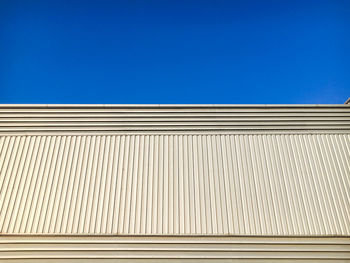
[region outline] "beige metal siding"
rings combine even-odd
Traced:
[[[86,234],[213,235],[273,235],[322,236],[329,235],[350,236],[350,135],[346,134],[208,135],[121,135],[99,136],[90,135],[72,136],[0,136],[0,231],[4,234]]]
[[[213,105],[128,105],[53,105],[49,106],[45,105],[0,105],[0,132],[51,132],[64,131],[68,132],[87,131],[103,132],[120,131],[209,131],[264,130],[268,131],[285,130],[337,130],[341,131],[350,130],[350,105],[260,105]]]
[[[275,238],[199,237],[82,237],[3,237],[0,240],[0,260],[12,260],[19,259],[23,261],[45,259],[47,263],[55,259],[65,259],[67,263],[74,259],[86,260],[93,259],[96,263],[106,259],[123,260],[130,262],[161,262],[178,259],[176,262],[209,262],[225,260],[244,262],[285,262],[282,260],[288,260],[300,262],[316,262],[321,260],[331,262],[350,262],[350,238]]]

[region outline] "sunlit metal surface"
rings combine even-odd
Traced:
[[[145,135],[89,136],[8,136],[0,138],[0,190],[0,228],[2,233],[118,234],[200,234],[265,235],[350,235],[350,219],[350,137],[346,134],[285,134],[281,135]]]
[[[350,105],[0,105],[0,260],[15,262],[136,262],[228,262],[336,262],[350,262]]]
[[[0,132],[76,132],[80,131],[89,132],[144,131],[194,131],[198,132],[207,131],[250,131],[261,131],[292,130],[297,131],[304,130],[327,130],[350,131],[350,105],[213,105],[103,105],[0,105]]]
[[[18,237],[4,237],[0,239],[0,259],[6,259],[12,261],[17,260],[37,262],[40,258],[46,262],[57,262],[52,260],[63,260],[58,262],[78,262],[107,262],[103,260],[118,260],[117,262],[169,262],[269,262],[290,262],[335,262],[340,262],[348,262],[350,258],[350,240],[343,238],[277,238],[229,237],[46,237],[35,237],[22,236]]]

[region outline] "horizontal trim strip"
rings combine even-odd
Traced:
[[[12,244],[19,243],[97,243],[95,244],[102,243],[128,243],[132,244],[137,243],[146,243],[179,244],[206,244],[210,243],[223,244],[312,244],[316,244],[320,245],[325,244],[345,244],[350,245],[350,236],[336,237],[326,237],[322,236],[312,237],[302,236],[298,237],[294,236],[237,236],[215,235],[179,235],[175,236],[163,235],[87,235],[71,235],[67,234],[63,235],[42,234],[12,235],[4,235],[0,234],[0,244],[5,243]]]
[[[15,114],[22,113],[26,114],[30,113],[31,114],[39,113],[58,114],[86,114],[84,113],[94,114],[98,113],[99,114],[142,114],[144,115],[153,114],[214,114],[212,113],[221,114],[234,114],[243,113],[247,114],[276,113],[282,114],[285,113],[293,114],[314,113],[320,113],[325,114],[332,113],[339,114],[349,112],[350,106],[349,106],[345,108],[309,108],[302,108],[270,109],[256,109],[252,108],[240,109],[207,109],[195,110],[187,109],[177,110],[171,109],[151,110],[135,108],[136,109],[85,109],[87,110],[79,109],[81,110],[73,109],[47,109],[43,110],[31,109],[16,109],[18,108],[4,110],[0,109],[0,113]]]
[[[161,122],[153,121],[111,121],[107,122],[103,121],[90,121],[85,123],[81,123],[84,121],[64,121],[59,122],[55,121],[45,121],[43,125],[43,121],[33,121],[29,123],[20,121],[12,122],[0,122],[0,127],[21,127],[19,126],[28,127],[53,127],[51,126],[60,127],[65,127],[63,126],[72,127],[86,127],[96,126],[107,127],[117,126],[124,127],[136,127],[159,126],[163,127],[170,126],[183,126],[185,125],[189,127],[196,126],[222,126],[220,127],[241,126],[253,125],[266,126],[274,125],[277,126],[287,126],[292,124],[303,126],[312,126],[316,125],[333,126],[335,125],[350,126],[350,120],[346,118],[342,121],[335,120],[321,121],[317,121],[307,122],[298,120],[294,120],[286,122],[281,121],[275,122],[264,120],[266,121],[255,121],[253,122],[249,120],[241,121],[234,121],[228,120],[222,121],[218,120],[208,121],[165,121]]]
[[[158,123],[161,121],[166,123],[189,122],[210,122],[208,123],[217,122],[234,122],[232,123],[240,122],[244,123],[255,122],[259,123],[268,121],[273,122],[281,122],[285,121],[290,122],[300,122],[305,123],[306,121],[317,122],[329,122],[346,121],[350,122],[348,116],[344,116],[342,117],[315,117],[309,118],[305,117],[283,118],[273,118],[257,117],[251,118],[233,117],[226,117],[204,118],[200,117],[190,118],[185,117],[183,118],[122,118],[116,118],[112,117],[108,118],[86,118],[82,117],[60,118],[6,118],[0,119],[0,123],[37,123],[48,122],[52,123],[59,122],[57,123],[64,122],[70,123],[81,122],[108,122],[115,123],[113,122],[130,123]]]
[[[350,126],[348,125],[335,126],[333,125],[321,126],[317,125],[291,126],[248,126],[241,126],[235,127],[231,126],[215,127],[201,126],[193,127],[195,126],[159,127],[149,126],[140,128],[140,126],[134,127],[98,127],[94,126],[78,127],[43,127],[16,127],[0,128],[0,132],[20,132],[39,131],[43,131],[47,132],[52,131],[94,131],[98,132],[111,131],[147,131],[211,131],[215,131],[246,130],[244,129],[262,131],[267,130],[315,130],[343,130],[350,131]]]
[[[44,113],[40,112],[14,112],[12,111],[6,114],[1,113],[1,118],[19,118],[23,117],[28,118],[36,118],[34,117],[43,118],[87,118],[91,117],[106,118],[157,118],[155,119],[164,118],[212,118],[226,117],[230,118],[234,117],[238,118],[267,117],[277,118],[282,117],[299,117],[303,118],[308,117],[328,117],[332,116],[337,117],[342,117],[350,115],[347,111],[341,112],[260,112],[191,112],[161,112],[149,113],[127,112],[72,112],[66,111],[55,113],[57,112],[48,112]]]
[[[162,106],[152,105],[113,105],[109,106],[103,105],[72,105],[53,105],[21,106],[1,105],[0,110],[0,132],[23,132],[64,130],[69,131],[131,131],[135,130],[144,131],[190,131],[203,130],[222,131],[238,130],[273,130],[277,129],[286,130],[322,130],[326,129],[339,130],[350,130],[350,105],[327,106],[275,106],[257,105],[253,106],[231,105],[222,105],[218,106],[208,105],[166,105]]]
[[[97,237],[67,237],[63,238],[41,237],[42,238],[28,237],[8,238],[0,237],[1,248],[0,259],[34,259],[45,258],[49,259],[58,258],[94,258],[98,259],[109,258],[176,258],[180,259],[189,258],[197,259],[206,258],[217,259],[221,258],[264,259],[286,259],[290,258],[297,259],[350,259],[350,238],[247,238],[230,238],[224,237],[212,238],[202,238],[180,237],[176,238],[132,237],[134,238],[120,237],[101,238]]]
[[[349,107],[349,105],[343,104],[0,104],[0,108],[243,108],[247,107],[252,108],[301,108],[299,107],[308,108],[333,108],[338,107],[340,108],[345,107]]]
[[[330,134],[328,135],[337,134],[349,134],[349,130],[330,130],[324,129],[326,130],[267,130],[263,131],[259,130],[236,130],[224,131],[222,130],[216,131],[205,130],[189,131],[126,131],[78,131],[80,130],[74,131],[37,131],[7,132],[1,132],[0,137],[11,136],[91,136],[120,135],[118,136],[126,135],[162,135],[166,136],[179,135],[218,135],[216,136],[225,135],[297,135],[308,134],[313,135]]]

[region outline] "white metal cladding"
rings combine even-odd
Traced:
[[[332,262],[342,260],[346,262],[350,262],[350,238],[287,238],[227,237],[66,237],[24,237],[19,237],[0,237],[0,260],[26,260],[33,260],[46,259],[48,263],[55,259],[63,259],[68,260],[79,259],[83,260],[94,259],[96,263],[107,259],[130,260],[125,262],[136,262],[131,259],[142,259],[142,262],[162,262],[176,259],[176,262],[194,262],[189,259],[196,260],[195,262],[205,262],[209,259],[216,262],[222,262],[221,260],[231,260],[223,262],[231,262],[235,259],[239,262],[248,262],[271,262],[286,262],[283,260],[289,260],[288,262],[318,262]],[[148,259],[153,261],[143,261]]]
[[[49,105],[0,105],[0,132],[51,132],[64,131],[68,132],[79,131],[137,131],[141,130],[156,131],[217,131],[224,130],[228,131],[241,130],[340,130],[350,130],[350,105],[344,105]]]
[[[238,235],[319,236],[329,235],[350,236],[350,134],[345,134],[211,135],[88,135],[66,136],[47,135],[35,136],[0,136],[0,230],[2,234],[63,234],[188,235]]]

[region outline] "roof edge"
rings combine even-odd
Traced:
[[[0,104],[0,108],[64,108],[332,108],[337,107],[346,108],[350,107],[350,97],[345,104]]]

